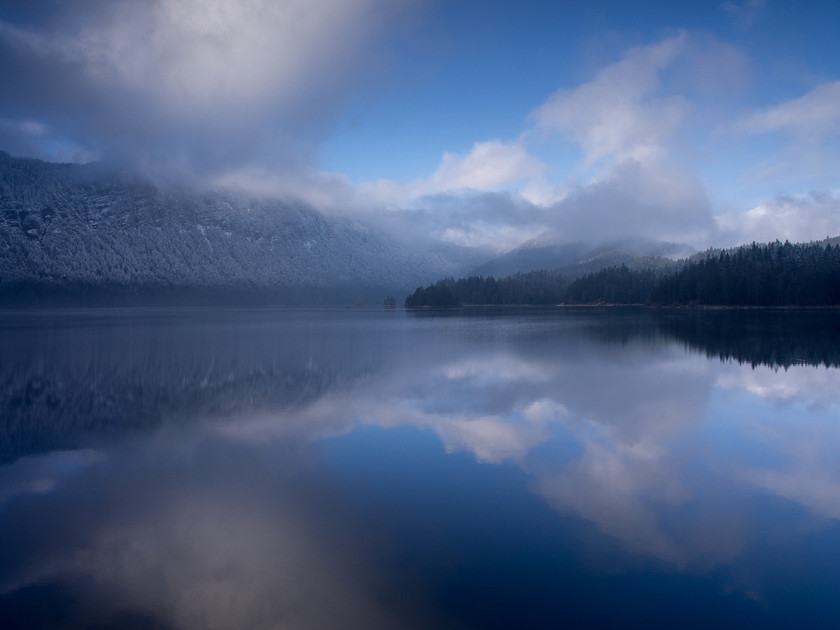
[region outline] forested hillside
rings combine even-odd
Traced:
[[[455,247],[430,251],[406,247],[357,222],[325,216],[303,203],[247,197],[229,192],[161,189],[138,177],[107,171],[100,167],[57,164],[14,158],[0,151],[0,303],[60,300],[147,300],[151,298],[256,300],[290,302],[381,297],[403,291],[436,277],[465,271],[474,265],[477,257]]]
[[[653,289],[650,295],[650,302],[661,304],[705,304],[771,306],[794,305],[804,306],[840,304],[840,246],[830,240],[822,243],[796,244],[775,242],[763,245],[755,243],[690,263],[676,273],[662,279]]]
[[[406,307],[499,304],[555,304],[562,300],[570,279],[564,275],[549,270],[518,274],[497,280],[493,277],[473,276],[457,280],[447,278],[425,288],[419,286],[414,293],[406,298],[405,303]]]
[[[489,261],[472,271],[470,275],[485,277],[492,276],[496,278],[512,276],[518,273],[526,274],[533,271],[548,270],[558,271],[573,278],[611,266],[620,266],[642,258],[675,259],[690,256],[695,251],[686,245],[640,238],[624,238],[601,243],[577,241],[566,241],[555,235],[545,234]]]
[[[783,243],[753,244],[726,250],[713,250],[676,262],[665,259],[640,259],[630,264],[606,268],[573,280],[555,272],[535,272],[500,279],[477,277],[460,280],[447,279],[425,288],[420,287],[406,299],[405,306],[450,306],[470,304],[652,304],[667,305],[690,304],[748,306],[808,306],[840,304],[840,244],[837,239],[828,239],[824,242],[799,244]]]

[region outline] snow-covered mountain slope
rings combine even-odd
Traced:
[[[399,295],[446,275],[462,275],[478,262],[480,254],[463,248],[411,249],[360,223],[342,218],[326,217],[313,208],[298,202],[249,198],[226,191],[200,192],[160,189],[139,178],[109,172],[100,167],[45,163],[37,160],[13,158],[0,151],[0,301],[20,301],[47,296],[178,297],[222,296],[272,301],[380,299],[386,294]]]

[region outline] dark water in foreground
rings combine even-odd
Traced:
[[[667,313],[586,309],[412,313],[400,310],[82,311],[0,314],[0,628],[385,628],[734,627],[839,627],[840,604],[840,316],[838,312]]]

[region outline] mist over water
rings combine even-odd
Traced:
[[[830,311],[754,313],[687,313],[588,309],[422,311],[362,309],[252,309],[217,311],[150,309],[0,312],[0,622],[7,627],[178,628],[371,627],[591,627],[642,624],[648,627],[831,627],[840,619],[840,561],[839,375],[836,314]]]

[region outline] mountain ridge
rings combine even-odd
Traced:
[[[579,276],[605,267],[627,263],[640,258],[649,257],[677,259],[686,257],[696,252],[686,244],[663,242],[640,238],[617,239],[601,244],[584,241],[566,241],[555,235],[543,234],[471,270],[469,275],[503,277],[521,273],[548,270],[555,271],[571,276]]]
[[[382,299],[387,293],[396,294],[441,276],[464,272],[479,260],[479,253],[454,246],[423,250],[409,248],[382,235],[372,227],[347,218],[328,217],[300,201],[250,197],[223,190],[197,191],[187,188],[159,188],[147,180],[94,165],[59,164],[19,158],[0,151],[0,303],[37,302],[78,298],[82,301],[164,300],[306,302]]]

